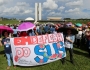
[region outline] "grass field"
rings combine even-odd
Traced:
[[[79,21],[81,20],[73,21],[73,20],[69,22],[71,22],[75,24],[76,23],[82,23],[87,24],[89,22],[90,22],[90,21],[82,21],[83,20]]]
[[[85,51],[75,48],[74,49],[74,59],[75,65],[71,64],[69,61],[69,53],[67,56],[65,64],[63,65],[60,60],[44,65],[35,67],[18,67],[14,68],[13,65],[10,70],[90,70],[90,58],[88,58],[88,53]],[[6,70],[7,64],[6,58],[4,57],[4,53],[1,51],[3,51],[3,47],[0,47],[0,70]]]
[[[0,24],[18,24],[20,22],[17,20],[2,20],[1,22],[0,20]],[[83,20],[79,21],[80,20],[75,21],[71,20],[73,21],[69,21],[75,24],[76,23],[85,23],[85,24],[90,21],[81,21]],[[39,22],[42,23],[44,22]]]
[[[2,20],[1,22],[0,20],[0,24],[18,24],[20,22],[16,20]]]

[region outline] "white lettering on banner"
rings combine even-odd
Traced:
[[[38,38],[36,36],[33,36],[31,37],[30,38],[32,44],[37,44],[37,42]]]
[[[48,37],[49,41],[47,42],[52,43],[53,41],[53,34],[49,34]]]
[[[38,44],[43,44],[43,36],[41,35],[36,37],[38,38]]]
[[[40,65],[52,62],[60,59],[66,57],[66,55],[64,43],[63,34],[59,33],[55,34],[51,34],[45,35],[36,36],[24,37],[12,38],[10,39],[11,43],[12,52],[13,56],[14,65],[27,66],[31,66]],[[27,43],[29,44],[26,44]]]
[[[42,36],[20,37],[20,38],[14,38],[14,45],[18,46],[18,45],[26,45],[26,42],[28,42],[28,45],[32,45],[32,44],[40,44],[40,43],[44,43],[45,44],[46,43],[46,40],[48,41],[48,43],[53,43],[55,41],[55,39],[58,39],[57,41],[64,41],[63,36],[61,33],[57,33],[57,34],[48,34],[48,35],[42,35]],[[40,42],[40,40],[43,42]],[[41,38],[43,38],[41,39]],[[40,40],[39,39],[40,39]]]
[[[57,34],[58,41],[64,41],[63,35],[60,33]]]
[[[56,34],[53,34],[53,41],[56,42],[58,41],[58,38]]]
[[[48,35],[43,35],[43,42],[46,43],[48,42]]]

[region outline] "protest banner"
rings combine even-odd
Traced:
[[[10,40],[11,44],[12,51],[13,57],[13,61],[14,65],[27,66],[35,66],[49,63],[60,59],[66,57],[65,47],[64,44],[64,40],[63,35],[62,33],[58,33],[56,34],[49,34],[36,36],[22,37],[11,38]]]

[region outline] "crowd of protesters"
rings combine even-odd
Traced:
[[[70,23],[72,22],[67,22],[69,23],[55,23],[57,24],[52,23],[38,24],[35,25],[37,26],[33,29],[26,31],[19,32],[18,29],[18,25],[14,24],[16,25],[6,25],[9,27],[13,29],[13,34],[10,34],[6,31],[3,32],[2,35],[3,36],[5,37],[1,40],[3,41],[1,41],[5,48],[5,50],[6,58],[7,56],[8,65],[7,69],[9,69],[11,65],[10,61],[10,57],[12,57],[10,49],[11,49],[9,46],[10,45],[5,45],[6,41],[6,39],[7,41],[9,37],[22,37],[25,36],[23,37],[28,36],[43,35],[45,34],[58,33],[58,29],[65,26],[66,25],[70,27],[72,27],[76,29],[77,29],[78,33],[74,35],[72,35],[72,31],[69,29],[68,28],[67,33],[68,34],[64,35],[65,39],[65,43],[66,51],[69,50],[70,55],[70,59],[71,63],[75,64],[74,63],[73,58],[73,44],[75,44],[77,48],[82,48],[83,45],[87,50],[89,54],[90,57],[90,33],[88,25],[83,24],[82,26],[75,26],[77,25]],[[63,58],[62,62],[64,63],[65,62],[65,58]],[[10,48],[6,49],[8,46]],[[10,55],[7,54],[10,53]]]

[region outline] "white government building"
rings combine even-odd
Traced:
[[[29,17],[24,20],[26,21],[30,21],[35,20],[31,17]]]
[[[63,18],[61,17],[47,17],[47,20],[61,20]]]

